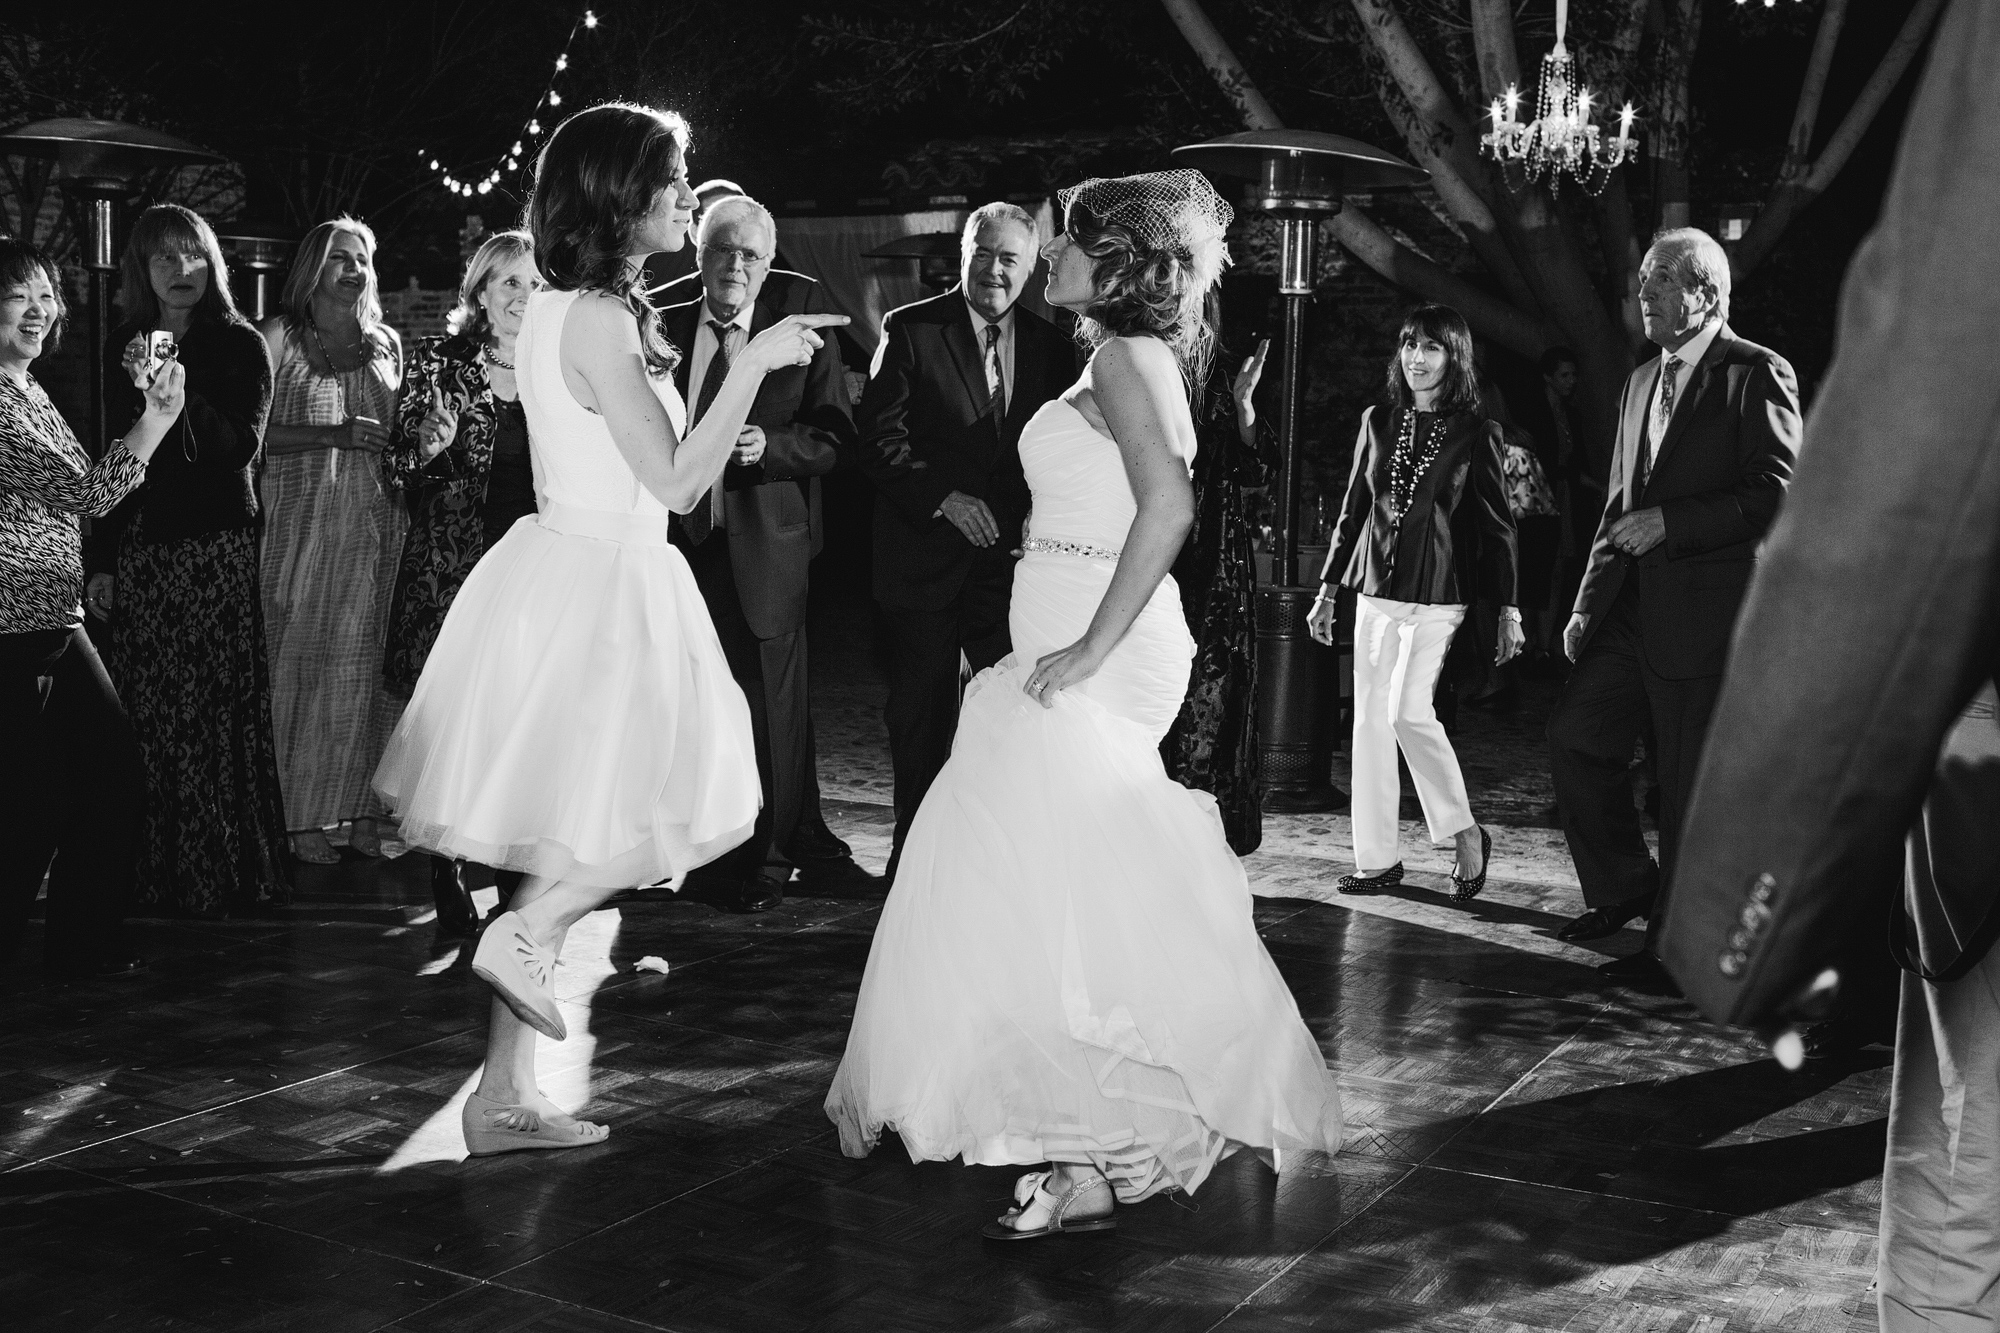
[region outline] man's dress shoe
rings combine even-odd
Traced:
[[[745,880],[707,879],[689,884],[686,896],[732,914],[753,914],[768,911],[783,903],[782,885],[774,880],[758,877]]]
[[[1566,942],[1580,942],[1603,938],[1614,934],[1636,917],[1643,914],[1643,905],[1620,904],[1590,909],[1567,923],[1557,931],[1556,939]]]
[[[880,880],[848,856],[797,861],[800,883],[826,888],[839,887],[860,887],[878,884]]]
[[[1609,982],[1648,994],[1661,995],[1680,995],[1679,988],[1661,962],[1648,951],[1642,950],[1635,954],[1598,965],[1597,972]]]
[[[822,820],[809,825],[801,826],[794,834],[787,849],[788,856],[797,864],[845,860],[851,858],[851,847],[831,832]]]

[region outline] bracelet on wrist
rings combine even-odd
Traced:
[[[1512,622],[1518,624],[1522,622],[1522,614],[1517,606],[1501,606],[1498,611],[1499,620]]]

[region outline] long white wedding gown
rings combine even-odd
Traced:
[[[1039,657],[1078,641],[1101,602],[1116,561],[1073,549],[1113,552],[1122,545],[1137,511],[1117,445],[1060,398],[1041,408],[1018,446],[1033,497],[1032,542],[1016,570],[1009,617],[1014,653],[970,683],[951,755],[916,816],[871,949],[844,1058],[825,1104],[849,1156],[866,1155],[887,1126],[900,1134],[913,1158],[995,1165],[1085,1161],[1100,1168],[1126,1203],[1165,1189],[1195,1190],[1222,1156],[1248,1146],[1281,1170],[1322,1170],[1342,1139],[1337,1087],[1284,982],[1255,932],[1246,873],[1228,846],[1214,801],[1167,778],[1157,747],[1183,701],[1193,652],[1174,581],[1166,579],[1097,674],[1042,708],[1021,689]]]
[[[455,598],[415,690],[374,776],[374,785],[399,816],[404,840],[440,854],[599,887],[624,887],[677,879],[746,839],[761,801],[749,712],[686,560],[668,541],[668,510],[637,480],[600,417],[579,405],[561,375],[560,347],[564,323],[579,293],[546,291],[531,296],[517,341],[519,390],[528,424],[539,514],[519,521],[481,558]],[[670,379],[652,384],[677,432],[686,412]]]

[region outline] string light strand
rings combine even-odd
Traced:
[[[552,72],[528,117],[509,147],[492,159],[488,168],[476,174],[461,171],[446,165],[428,149],[418,148],[418,157],[452,194],[468,198],[489,193],[505,179],[504,173],[518,173],[531,145],[544,132],[540,117],[544,109],[554,110],[562,105],[563,98],[557,83],[570,67],[572,50],[580,33],[593,32],[601,26],[601,20],[587,8],[573,24],[554,62]]]

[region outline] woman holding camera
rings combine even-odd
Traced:
[[[262,327],[277,368],[262,488],[267,514],[261,573],[278,760],[293,854],[304,863],[331,864],[340,859],[326,833],[346,824],[349,845],[364,855],[380,855],[383,809],[368,783],[401,709],[384,689],[381,671],[389,604],[407,523],[404,507],[386,479],[381,457],[396,411],[402,372],[400,339],[383,320],[373,263],[375,236],[364,223],[344,217],[317,225],[304,239],[282,292],[282,312]]]
[[[145,778],[126,713],[83,626],[80,515],[104,515],[144,480],[148,462],[182,412],[185,372],[171,360],[150,380],[142,414],[95,465],[28,368],[58,343],[66,312],[56,268],[29,244],[0,236],[0,726],[8,769],[33,776],[0,805],[0,960],[12,961],[45,873],[49,878],[44,951],[51,976],[88,978],[132,971],[143,965],[122,948],[121,931],[144,816]]]
[[[241,914],[287,896],[281,857],[284,823],[271,723],[269,679],[258,585],[260,511],[253,476],[270,404],[272,377],[264,341],[235,307],[217,237],[203,218],[176,204],[151,207],[136,222],[122,262],[120,301],[124,319],[106,349],[127,372],[106,383],[105,421],[115,434],[146,410],[145,390],[165,364],[179,364],[186,377],[186,405],[148,470],[145,482],[91,529],[86,604],[92,616],[112,627],[111,664],[146,763],[148,820],[137,873],[137,902],[199,915]]]
[[[516,340],[530,295],[544,287],[528,232],[515,230],[488,237],[467,267],[445,337],[423,339],[410,353],[405,390],[385,459],[391,483],[408,495],[411,521],[392,600],[383,678],[392,693],[406,700],[414,689],[451,604],[477,561],[517,520],[537,513],[527,426],[516,377]],[[471,937],[478,923],[459,861],[434,856],[432,868],[438,946]],[[503,870],[498,873],[505,891],[520,875]]]

